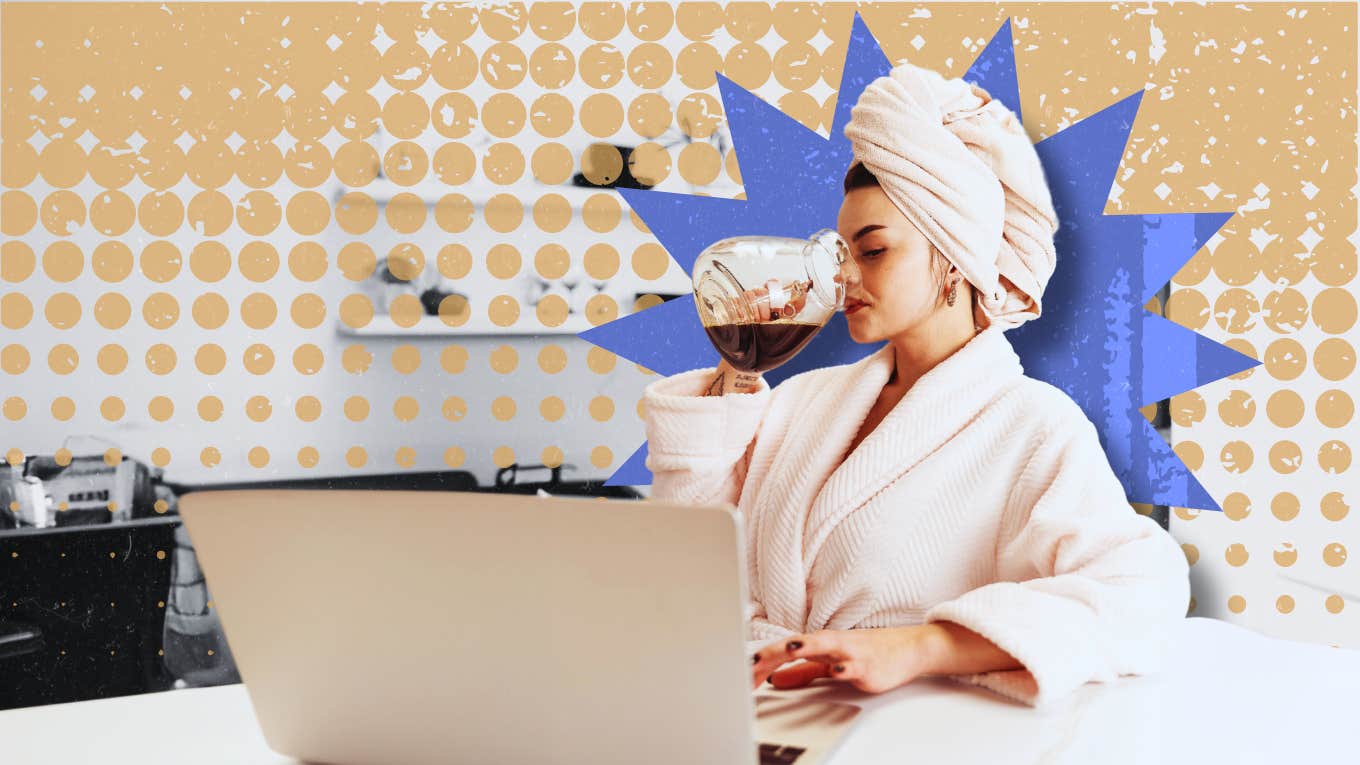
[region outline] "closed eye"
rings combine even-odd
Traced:
[[[862,257],[867,258],[872,258],[876,257],[880,254],[886,250],[886,248],[879,248],[862,253]]]

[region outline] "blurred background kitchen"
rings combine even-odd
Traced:
[[[666,4],[540,4],[427,5],[90,6],[73,15],[45,3],[5,7],[5,65],[6,133],[28,139],[6,144],[4,185],[5,469],[0,517],[0,708],[235,681],[235,670],[191,545],[175,518],[177,498],[188,492],[240,487],[442,489],[642,497],[648,488],[602,485],[645,440],[638,403],[653,373],[577,338],[575,333],[690,292],[690,280],[625,205],[617,186],[734,196],[741,186],[713,75],[722,59],[676,53],[691,43]],[[685,24],[725,36],[726,17],[709,9]]]

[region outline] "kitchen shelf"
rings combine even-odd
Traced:
[[[533,314],[521,316],[516,323],[507,327],[498,326],[486,318],[470,318],[461,326],[450,326],[437,316],[423,316],[411,327],[400,326],[389,316],[374,316],[366,326],[355,328],[343,323],[336,324],[341,334],[351,336],[386,337],[477,336],[544,336],[575,335],[594,327],[583,315],[569,316],[564,323],[556,327],[544,327]]]
[[[379,178],[361,187],[340,186],[337,192],[337,199],[350,192],[363,192],[379,204],[385,204],[398,194],[411,193],[423,200],[428,205],[432,205],[448,194],[461,194],[469,199],[477,209],[482,208],[488,199],[497,194],[511,194],[529,204],[540,197],[552,193],[559,194],[565,198],[573,210],[579,211],[590,197],[601,193],[612,194],[619,198],[621,204],[626,207],[617,189],[568,185],[553,185],[534,182],[519,182],[507,185],[497,185],[483,181],[470,184],[451,185],[434,180],[425,180],[409,186],[400,185],[386,178]]]

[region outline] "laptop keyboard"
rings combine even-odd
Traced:
[[[807,749],[791,746],[782,746],[770,743],[758,743],[760,765],[790,765],[796,762]]]

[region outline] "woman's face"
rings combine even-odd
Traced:
[[[878,185],[854,189],[846,194],[838,215],[837,230],[848,244],[859,271],[859,279],[846,284],[846,316],[850,334],[857,343],[872,343],[912,330],[934,314],[940,298],[936,275],[932,270],[932,247],[928,240],[897,208]]]

